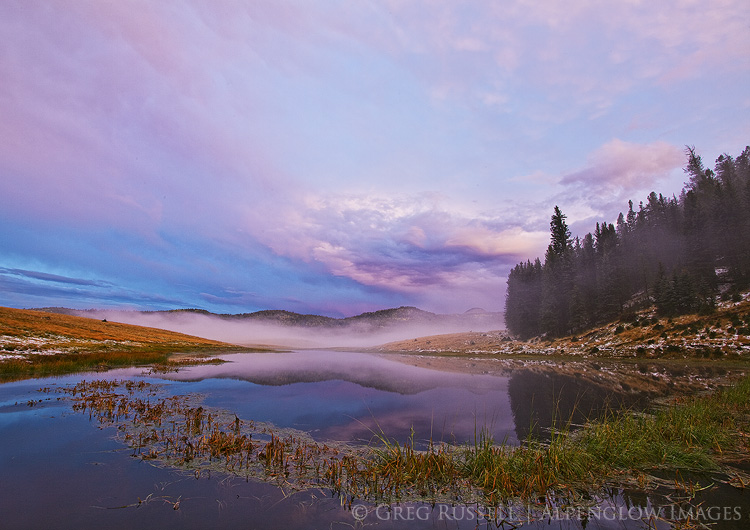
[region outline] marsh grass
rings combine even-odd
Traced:
[[[636,476],[641,489],[658,480],[653,474],[687,471],[720,471],[723,461],[747,457],[750,410],[750,376],[731,387],[709,395],[684,398],[650,414],[626,412],[609,414],[574,430],[569,422],[553,430],[544,442],[530,435],[520,446],[494,442],[487,429],[479,429],[472,444],[457,445],[429,442],[425,450],[415,450],[414,431],[405,443],[389,439],[381,429],[368,447],[315,442],[305,433],[240,419],[229,412],[206,408],[190,396],[159,397],[158,388],[142,381],[85,381],[63,390],[71,395],[74,410],[88,413],[90,418],[117,427],[121,437],[133,450],[133,456],[201,473],[212,470],[274,482],[291,488],[327,487],[350,505],[356,498],[374,502],[413,501],[479,503],[489,506],[520,500],[524,502],[577,502],[602,488],[633,483]]]
[[[421,498],[437,498],[458,492],[465,483],[460,461],[456,456],[456,447],[443,443],[436,444],[430,440],[427,450],[419,451],[415,449],[414,430],[412,429],[409,440],[402,445],[390,439],[381,431],[375,433],[376,444],[371,448],[369,457],[358,480],[366,479],[366,490],[376,492],[377,499],[400,498],[406,496]]]
[[[490,506],[509,499],[537,499],[549,496],[574,498],[603,486],[626,482],[635,477],[643,484],[645,474],[660,471],[684,471],[703,472],[720,471],[724,462],[747,458],[750,421],[750,376],[729,388],[707,395],[683,398],[650,414],[612,411],[574,431],[570,420],[559,428],[553,428],[548,439],[543,441],[530,435],[521,445],[497,444],[486,429],[479,429],[472,444],[457,446],[430,443],[426,451],[415,451],[413,437],[403,445],[390,440],[382,433],[377,434],[378,444],[372,450],[364,476],[378,476],[381,496],[428,498],[479,498]]]
[[[93,352],[46,355],[36,355],[27,359],[12,359],[0,363],[0,379],[9,379],[55,375],[84,371],[103,370],[116,367],[142,365],[153,363],[165,363],[168,359],[170,352],[144,352]]]
[[[603,467],[622,469],[646,469],[651,468],[684,469],[695,471],[712,471],[718,469],[723,460],[747,457],[747,432],[750,427],[750,376],[733,385],[710,395],[684,397],[664,408],[658,409],[649,414],[611,414],[599,421],[591,422],[575,437],[574,444]]]
[[[181,366],[192,364],[208,364],[224,362],[218,359],[213,360],[194,358],[188,361],[172,361],[171,356],[176,352],[185,352],[185,347],[180,348],[172,345],[158,345],[129,351],[87,351],[76,353],[58,353],[51,355],[31,355],[22,359],[11,359],[0,362],[0,379],[5,381],[36,377],[40,377],[88,371],[103,371],[117,367],[153,365],[154,372],[174,370]],[[208,352],[217,352],[216,346],[210,346]],[[237,348],[229,348],[224,351],[231,351]],[[199,349],[196,354],[201,353]]]

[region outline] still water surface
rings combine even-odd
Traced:
[[[232,363],[191,367],[166,376],[169,380],[190,382],[193,391],[206,394],[205,404],[234,411],[240,417],[270,422],[280,427],[289,427],[306,431],[319,441],[334,440],[368,443],[378,432],[404,443],[414,429],[417,440],[425,442],[431,437],[434,441],[463,442],[473,439],[476,427],[488,426],[496,439],[517,443],[508,390],[508,378],[445,372],[424,369],[368,354],[321,351],[304,351],[272,354],[245,354],[224,356]]]
[[[366,505],[355,511],[342,508],[340,500],[321,490],[301,492],[282,491],[274,485],[222,475],[195,477],[179,470],[159,467],[131,456],[131,451],[114,439],[114,428],[102,428],[86,416],[72,411],[70,402],[57,393],[42,394],[37,389],[61,387],[85,379],[142,379],[163,385],[170,394],[201,394],[204,406],[226,409],[244,420],[262,421],[309,432],[315,439],[370,443],[378,431],[403,443],[411,436],[422,446],[430,440],[462,443],[472,441],[478,429],[487,428],[497,441],[516,443],[527,436],[532,420],[543,423],[555,415],[592,414],[608,397],[612,403],[625,399],[597,388],[586,388],[571,377],[516,371],[507,376],[457,373],[414,367],[383,356],[347,352],[303,351],[298,352],[233,354],[221,356],[230,363],[186,368],[174,373],[151,375],[133,369],[0,384],[0,528],[77,528],[292,528],[494,528],[496,523],[479,522],[474,511],[414,504],[388,510]],[[593,521],[597,528],[642,528],[641,520],[603,519]],[[625,498],[616,494],[601,505],[627,509]],[[580,520],[552,521],[559,528],[581,528]],[[547,528],[548,520],[523,526]],[[41,399],[32,407],[27,402]]]

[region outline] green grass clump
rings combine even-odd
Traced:
[[[413,494],[423,498],[439,496],[458,487],[458,481],[461,477],[460,465],[453,453],[455,448],[446,444],[435,445],[431,443],[426,451],[414,450],[414,430],[407,444],[402,445],[389,439],[381,432],[375,435],[381,445],[371,448],[370,458],[361,461],[359,465],[348,474],[354,483],[359,483],[355,489],[373,491],[378,499],[399,498]]]
[[[719,467],[717,458],[725,453],[732,453],[741,448],[741,439],[736,433],[748,425],[741,425],[739,419],[750,411],[750,378],[746,378],[734,386],[709,396],[694,396],[648,415],[638,414],[627,414],[613,415],[587,425],[576,438],[574,443],[603,466],[624,469],[671,468],[705,471],[714,470]]]
[[[400,497],[406,492],[418,492],[420,497],[430,494],[465,491],[479,491],[487,502],[494,503],[513,498],[529,499],[548,495],[589,491],[613,480],[656,469],[706,472],[718,470],[725,459],[747,458],[747,438],[740,433],[749,429],[750,399],[750,376],[733,386],[710,395],[684,398],[650,414],[634,413],[613,413],[587,424],[579,431],[572,431],[569,425],[552,432],[550,440],[543,442],[530,437],[521,445],[496,444],[485,429],[476,436],[473,444],[460,447],[430,444],[428,451],[414,451],[413,441],[402,446],[380,435],[381,446],[373,449],[374,465],[368,464],[355,469],[350,478],[374,474],[381,478],[382,495]]]
[[[592,462],[588,455],[574,449],[567,441],[567,434],[563,432],[554,433],[551,440],[547,445],[530,438],[523,446],[495,445],[490,437],[482,435],[479,442],[468,448],[464,454],[464,470],[476,488],[482,490],[490,502],[516,497],[529,498],[546,494],[552,490],[558,491],[569,489],[584,482],[588,478]]]
[[[80,353],[69,353],[50,355],[33,355],[26,359],[12,359],[0,363],[0,380],[7,380],[17,378],[49,376],[85,371],[100,370],[117,367],[141,365],[156,363],[165,363],[172,352],[144,351],[107,352],[95,351]]]

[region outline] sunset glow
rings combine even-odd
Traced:
[[[517,262],[542,255],[549,239],[549,218],[556,204],[566,213],[573,235],[590,232],[597,221],[613,222],[631,198],[636,204],[652,190],[671,196],[684,184],[685,145],[694,145],[709,167],[722,152],[740,153],[750,137],[750,5],[742,0],[573,2],[338,1],[10,1],[0,5],[0,306],[163,309],[195,307],[228,314],[273,309],[341,316],[409,304],[434,312],[462,312],[474,307],[502,312],[507,273]]]

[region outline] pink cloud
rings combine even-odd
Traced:
[[[192,9],[176,12],[166,4],[74,2],[63,10],[32,3],[18,9],[10,3],[0,7],[0,36],[11,45],[0,50],[0,102],[4,111],[0,126],[0,168],[11,177],[1,184],[10,208],[19,208],[17,215],[30,215],[37,219],[65,219],[65,224],[83,226],[94,224],[153,232],[168,224],[200,230],[210,225],[206,217],[231,223],[231,199],[251,199],[254,194],[291,187],[285,174],[270,161],[262,145],[252,141],[253,131],[247,128],[247,110],[236,106],[246,104],[242,98],[224,97],[215,80],[233,66],[238,54],[252,53],[248,46],[234,46],[222,36],[206,29],[202,20]],[[232,18],[232,10],[221,13],[221,20]]]
[[[547,232],[532,232],[492,217],[473,219],[451,209],[433,196],[411,197],[338,195],[329,197],[307,198],[306,208],[290,208],[277,211],[273,224],[258,222],[257,218],[246,224],[254,235],[278,254],[321,266],[334,275],[349,278],[363,285],[418,296],[433,307],[447,307],[436,304],[440,298],[457,308],[469,296],[485,300],[488,307],[497,309],[502,300],[486,289],[491,284],[502,284],[508,267],[531,252],[536,252],[546,244]]]
[[[428,91],[440,101],[450,98],[469,104],[482,99],[482,93],[494,93],[495,97],[483,99],[488,107],[501,100],[503,110],[514,110],[518,78],[533,83],[534,89],[545,96],[533,101],[524,101],[525,118],[544,123],[555,122],[554,117],[583,115],[596,118],[611,110],[621,96],[641,89],[645,84],[670,86],[693,77],[749,70],[750,66],[750,34],[746,26],[750,8],[744,0],[725,0],[709,3],[688,0],[613,2],[543,0],[534,2],[520,0],[477,6],[445,0],[440,1],[404,2],[395,0],[387,5],[405,37],[402,47],[413,52],[413,68],[429,85]],[[487,58],[493,56],[496,68],[489,68]]]
[[[563,188],[550,198],[550,212],[552,204],[558,204],[568,216],[569,222],[576,225],[579,235],[592,230],[593,222],[605,220],[613,223],[619,213],[627,209],[628,200],[640,201],[651,191],[664,192],[658,186],[670,183],[668,189],[674,186],[682,176],[680,169],[684,164],[684,155],[682,149],[664,142],[655,142],[648,144],[637,144],[615,139],[603,145],[591,154],[585,167],[559,178],[559,185]]]
[[[547,231],[529,232],[518,226],[502,230],[494,230],[490,227],[474,223],[455,228],[446,241],[446,247],[453,247],[471,249],[480,255],[497,256],[509,254],[521,256],[530,255],[544,243],[545,244],[549,237]]]
[[[665,142],[656,142],[646,145],[641,145],[614,139],[601,147],[590,156],[588,165],[583,169],[564,176],[559,182],[564,185],[583,185],[592,191],[605,192],[631,193],[635,190],[642,190],[651,187],[658,179],[663,178],[672,171],[682,166],[684,162],[684,155],[681,149]]]

